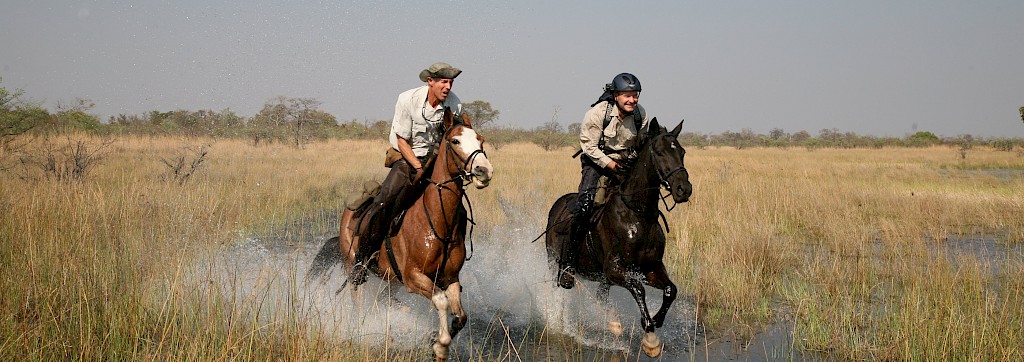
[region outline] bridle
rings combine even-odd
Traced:
[[[444,134],[446,154],[446,167],[452,162],[461,163],[458,174],[443,182],[438,182],[426,176],[425,180],[436,187],[440,200],[443,190],[457,192],[448,184],[454,184],[461,190],[470,183],[473,176],[470,167],[479,155],[487,156],[482,147],[464,158],[455,150],[447,131]],[[429,208],[423,203],[429,225],[434,235],[446,245],[454,241],[457,230],[457,212],[452,220],[448,220],[444,202],[440,203],[442,216],[448,229],[448,235],[443,236],[438,233],[431,216]],[[472,206],[467,193],[463,192],[460,200],[465,200],[467,207],[467,221],[471,224],[468,237],[470,252],[465,260],[470,260],[473,253],[472,232],[475,225]],[[446,264],[449,254],[446,246],[442,265]]]
[[[482,155],[487,156],[482,147],[479,149],[474,151],[464,159],[455,151],[450,139],[446,137],[445,139],[448,158],[449,161],[453,155],[456,160],[462,163],[462,167],[459,167],[460,172],[458,176],[453,177],[452,181],[459,180],[463,187],[469,184],[473,176],[471,170],[469,169],[477,156]]]
[[[649,152],[649,161],[654,169],[658,179],[658,186],[654,186],[658,191],[658,196],[665,206],[667,211],[673,210],[678,204],[673,200],[672,206],[668,204],[667,199],[671,198],[671,185],[668,180],[673,175],[681,171],[687,172],[684,163],[667,171],[663,171],[658,166],[658,161],[652,148]],[[619,197],[627,208],[641,215],[648,215],[653,214],[645,206],[641,205],[640,207],[636,206],[627,198],[628,196],[624,191],[620,185]],[[646,142],[648,146],[653,148],[653,142],[659,138],[668,137],[676,137],[671,132],[665,132],[652,138]],[[669,194],[667,195],[661,193],[662,188],[668,189]],[[648,187],[635,194],[645,191],[650,191],[652,187]],[[664,220],[664,214],[658,209],[658,213]]]

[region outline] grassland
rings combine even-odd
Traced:
[[[963,158],[956,148],[935,147],[866,149],[688,149],[687,161],[695,197],[667,214],[671,230],[667,261],[683,296],[698,303],[701,320],[713,330],[753,331],[777,320],[792,320],[796,348],[825,352],[837,359],[897,360],[1024,360],[1024,257],[1024,155],[975,147]],[[258,234],[287,222],[335,210],[364,179],[381,179],[384,142],[336,141],[310,144],[302,150],[284,145],[255,146],[241,141],[162,138],[124,138],[113,142],[83,180],[48,180],[41,171],[18,167],[0,173],[0,310],[0,360],[353,360],[381,358],[383,351],[338,341],[288,308],[270,311],[270,320],[250,318],[262,307],[260,300],[239,300],[234,291],[196,285],[181,276],[196,256],[247,234]],[[529,144],[511,144],[487,150],[497,170],[491,188],[472,191],[479,247],[486,245],[487,228],[510,223],[508,209],[518,210],[515,222],[544,225],[547,204],[576,187],[579,166],[568,148],[551,153]],[[182,184],[162,160],[198,158],[194,150],[205,145],[208,152],[200,169]],[[310,224],[313,233],[333,234],[336,221],[326,216]],[[87,145],[101,142],[82,136]]]

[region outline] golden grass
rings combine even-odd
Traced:
[[[1019,248],[1024,236],[1024,160],[1018,154],[975,148],[963,160],[953,148],[936,147],[923,149],[690,149],[686,159],[695,191],[692,201],[666,214],[671,228],[667,262],[683,296],[695,296],[711,329],[737,325],[754,326],[780,318],[793,319],[798,347],[859,359],[933,360],[1017,360],[1022,359],[1024,267]],[[258,291],[240,297],[236,291],[198,285],[187,279],[195,258],[215,246],[235,242],[240,236],[265,233],[312,214],[320,218],[305,226],[320,235],[336,235],[336,222],[328,217],[365,179],[381,179],[384,141],[329,141],[298,149],[284,145],[254,146],[242,141],[138,137],[118,140],[87,179],[80,182],[26,181],[16,169],[0,175],[0,286],[5,292],[0,299],[0,358],[7,360],[154,360],[285,360],[418,359],[417,353],[407,355],[331,338],[320,326],[303,321],[293,309],[260,311],[267,296]],[[569,148],[550,153],[530,144],[510,144],[488,152],[497,170],[491,188],[470,191],[479,235],[511,222],[542,231],[549,205],[563,193],[576,191],[580,166]],[[172,181],[162,159],[194,155],[191,150],[206,145],[210,151],[201,170],[182,186]],[[962,240],[973,238],[997,252],[986,255]],[[478,235],[476,247],[500,247]],[[986,172],[991,169],[1017,170],[1008,173]]]

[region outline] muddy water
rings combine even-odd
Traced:
[[[594,298],[595,283],[586,282],[571,290],[557,289],[548,268],[542,242],[530,243],[542,230],[536,228],[508,225],[486,230],[477,228],[474,238],[474,253],[462,271],[463,303],[470,317],[469,323],[452,344],[451,360],[559,360],[572,359],[595,360],[650,360],[642,353],[639,311],[630,295],[622,288],[612,287],[608,305],[603,305]],[[242,235],[235,243],[217,249],[190,269],[193,278],[205,281],[223,294],[233,295],[236,305],[251,306],[243,308],[268,323],[278,321],[298,310],[302,320],[338,338],[371,346],[385,345],[393,351],[429,351],[429,341],[437,328],[438,318],[430,303],[420,296],[406,293],[403,287],[387,284],[373,277],[356,292],[349,288],[335,295],[342,282],[340,265],[335,268],[325,282],[306,284],[303,279],[315,254],[325,239],[334,236],[333,227],[337,223],[326,213],[319,213],[263,235]],[[803,358],[791,350],[790,329],[787,325],[772,326],[750,340],[707,337],[726,333],[706,333],[695,320],[694,304],[681,295],[673,304],[664,326],[656,331],[665,346],[661,361],[715,360],[768,361]],[[655,312],[661,303],[661,291],[647,288],[649,308]],[[620,320],[624,331],[620,336],[613,335],[607,327],[609,320]]]

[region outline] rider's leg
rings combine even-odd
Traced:
[[[576,204],[571,221],[569,238],[563,250],[562,257],[559,261],[558,285],[566,289],[571,289],[575,283],[576,264],[580,248],[585,241],[593,209],[594,197],[600,175],[596,164],[585,159],[582,167],[580,184]]]
[[[355,254],[356,268],[352,271],[356,276],[354,282],[360,284],[365,278],[365,264],[375,251],[379,250],[383,241],[389,231],[391,222],[396,214],[394,210],[408,187],[413,168],[403,160],[394,163],[389,173],[382,183],[380,192],[375,198],[360,223],[358,247]]]

